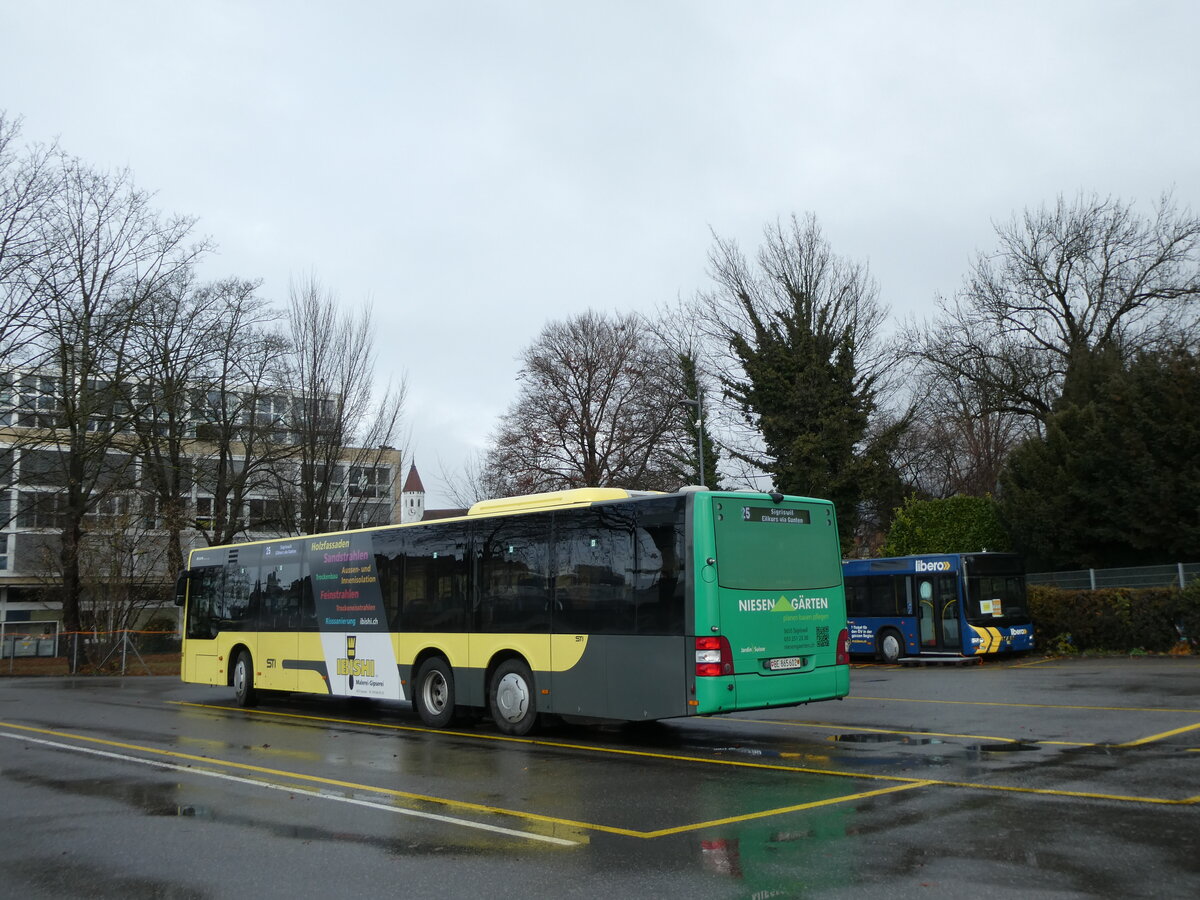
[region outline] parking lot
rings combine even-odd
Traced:
[[[1153,896],[1196,892],[1200,877],[1196,840],[1200,808],[1200,659],[1029,659],[961,668],[855,665],[850,698],[804,707],[627,727],[555,726],[522,740],[501,735],[488,722],[447,732],[425,729],[404,704],[368,708],[312,696],[274,698],[252,712],[233,707],[229,690],[182,684],[173,678],[5,679],[0,685],[0,806],[11,838],[0,851],[2,871],[23,896],[235,896],[263,884],[268,895],[378,889],[382,883],[403,883],[411,896],[457,896],[484,888],[493,896],[905,896],[912,895]]]

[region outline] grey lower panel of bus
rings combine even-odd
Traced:
[[[548,711],[560,714],[590,716],[628,720],[644,720],[676,717],[688,715],[685,642],[682,636],[647,636],[591,635],[582,660],[568,671],[554,673]]]
[[[689,716],[686,643],[682,636],[590,635],[582,659],[570,670],[559,672],[534,671],[539,712],[635,721]],[[459,669],[454,672],[457,705],[487,708],[488,702],[484,669]],[[401,677],[410,683],[414,673],[406,666],[400,666]],[[550,691],[548,696],[540,693],[546,689]]]
[[[284,659],[282,662],[282,668],[286,670],[302,670],[313,671],[321,676],[325,684],[327,693],[329,690],[328,670],[324,660],[313,661],[303,660]]]

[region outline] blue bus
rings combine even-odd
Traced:
[[[1033,628],[1027,605],[1023,565],[1015,554],[982,552],[954,554],[932,554],[842,561],[852,654],[872,654],[891,664],[906,657],[958,658],[1022,652],[1034,649]]]

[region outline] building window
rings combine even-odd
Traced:
[[[213,528],[213,498],[209,497],[198,497],[196,500],[196,528],[207,530]]]
[[[17,528],[42,529],[62,529],[65,524],[65,498],[62,493],[54,492],[20,491],[18,497]]]
[[[54,379],[35,375],[26,375],[21,379],[18,424],[23,427],[55,427],[60,424],[60,415],[62,407],[57,384]]]
[[[248,527],[253,530],[276,529],[283,525],[283,509],[282,504],[279,500],[269,499],[253,499],[248,501]]]
[[[384,499],[390,496],[390,468],[385,466],[350,466],[349,496],[376,499]]]

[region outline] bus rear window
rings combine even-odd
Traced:
[[[719,586],[727,588],[769,590],[799,590],[833,587],[841,582],[840,546],[831,506],[793,502],[778,505],[720,498],[713,500]]]

